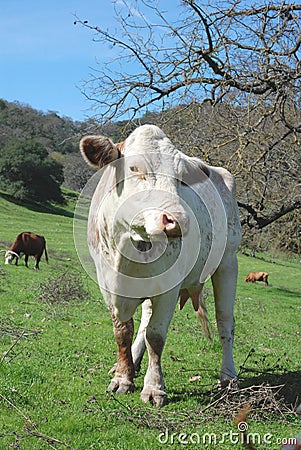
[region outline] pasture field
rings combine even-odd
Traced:
[[[163,357],[163,368],[169,400],[168,405],[160,409],[142,403],[139,398],[147,363],[146,357],[136,380],[137,391],[132,395],[118,396],[105,392],[111,376],[107,373],[116,361],[116,350],[110,317],[100,296],[98,288],[81,267],[73,242],[73,210],[77,197],[69,192],[66,207],[40,208],[36,205],[23,205],[13,202],[0,192],[0,248],[6,248],[20,231],[32,231],[46,236],[49,264],[42,258],[39,271],[33,271],[33,260],[29,259],[29,269],[22,259],[18,266],[5,266],[2,253],[0,264],[0,450],[13,448],[25,450],[56,449],[148,450],[169,448],[210,449],[242,449],[241,434],[232,419],[248,401],[251,409],[246,429],[258,449],[279,449],[281,440],[291,438],[300,432],[300,420],[292,411],[294,405],[301,400],[301,330],[300,263],[260,255],[257,259],[239,254],[239,276],[235,311],[236,327],[234,355],[240,378],[240,391],[219,391],[216,386],[221,362],[221,350],[216,330],[211,284],[207,283],[205,290],[209,317],[213,328],[213,343],[209,342],[202,334],[191,305],[187,303],[182,311],[176,310],[169,331]],[[248,271],[268,271],[270,285],[243,283]],[[139,311],[134,323],[139,323]]]

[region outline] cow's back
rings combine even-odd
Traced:
[[[45,239],[44,237],[31,232],[23,232],[18,235],[17,239],[21,239],[23,244],[24,252],[29,255],[33,255],[42,254],[44,250],[45,246]]]

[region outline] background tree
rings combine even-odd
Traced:
[[[83,88],[85,95],[93,100],[103,122],[123,117],[133,118],[140,114],[162,109],[172,113],[161,118],[163,126],[171,138],[178,137],[178,141],[189,152],[202,156],[213,163],[226,165],[238,179],[238,196],[243,225],[253,230],[259,230],[301,207],[298,173],[300,165],[301,119],[300,109],[301,91],[301,6],[299,2],[286,3],[281,0],[261,4],[242,0],[210,2],[206,0],[184,0],[179,3],[177,19],[173,19],[164,9],[164,1],[143,0],[131,3],[127,8],[127,2],[115,1],[115,10],[118,27],[111,31],[78,19],[81,24],[95,33],[94,40],[112,47],[112,58],[98,69]],[[176,112],[190,118],[188,128],[183,127],[183,122],[173,117]],[[173,125],[178,121],[178,129]]]
[[[0,159],[0,184],[3,189],[17,199],[32,199],[38,201],[44,201],[53,200],[57,202],[63,202],[62,192],[61,194],[60,186],[63,181],[63,172],[62,165],[50,157],[47,151],[43,145],[37,142],[29,140],[13,140],[7,142],[1,150]]]
[[[89,167],[83,159],[80,154],[73,154],[68,157],[64,163],[64,186],[69,189],[79,192],[83,189],[90,178],[94,175],[96,171]]]
[[[287,136],[285,140],[281,139],[285,131],[284,126],[272,120],[267,120],[266,124],[245,139],[244,130],[245,111],[241,108],[223,104],[213,106],[206,103],[182,110],[179,114],[172,111],[147,119],[163,126],[168,135],[172,135],[175,143],[188,154],[200,157],[212,165],[223,165],[235,175],[237,186],[237,194],[239,201],[241,217],[244,235],[242,244],[247,247],[267,249],[280,248],[300,253],[300,218],[298,208],[300,204],[300,167],[301,163],[300,140],[294,136]],[[189,133],[182,132],[189,129]]]

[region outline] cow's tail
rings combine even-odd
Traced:
[[[48,256],[46,248],[46,244],[45,243],[44,251],[45,255],[45,259],[48,264]]]
[[[196,312],[197,317],[201,324],[203,332],[208,338],[212,343],[212,338],[210,329],[210,325],[207,314],[207,311],[204,299],[202,295],[202,293],[200,293],[199,298],[199,306]]]

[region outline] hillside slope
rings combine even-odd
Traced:
[[[82,124],[78,122],[74,122],[70,119],[66,117],[62,118],[52,111],[45,113],[39,111],[32,108],[28,105],[21,104],[17,102],[10,102],[0,99],[0,146],[4,145],[9,139],[29,139],[35,140],[43,144],[50,153],[57,151],[61,153],[68,153],[77,151],[77,142],[76,137],[80,131]]]

